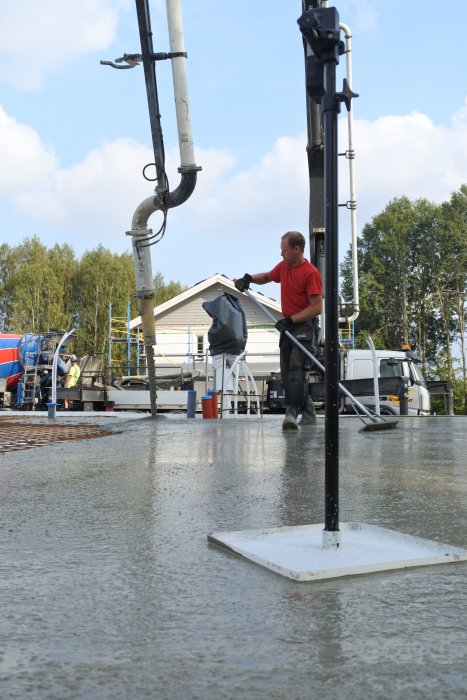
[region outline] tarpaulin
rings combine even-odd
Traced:
[[[203,308],[213,320],[212,326],[208,332],[208,338],[210,353],[212,356],[224,353],[235,355],[241,354],[245,349],[247,338],[247,327],[245,315],[240,302],[238,298],[226,293],[210,301],[203,302]]]

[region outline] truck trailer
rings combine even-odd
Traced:
[[[342,349],[340,355],[340,380],[344,387],[363,404],[372,410],[384,415],[397,415],[401,413],[416,416],[430,415],[431,404],[430,391],[420,369],[420,361],[415,354],[409,350],[376,350],[374,354],[370,349]],[[270,410],[279,411],[284,408],[284,394],[279,374],[269,381],[266,405]],[[325,385],[322,376],[315,372],[311,376],[309,391],[318,411],[324,408]],[[342,393],[340,399],[340,413],[354,413],[355,409],[350,400]],[[375,393],[375,374],[376,375],[377,393]],[[375,359],[377,372],[375,373]]]

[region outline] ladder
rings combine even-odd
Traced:
[[[221,396],[221,418],[227,417],[231,414],[237,417],[238,411],[239,397],[246,402],[246,411],[247,415],[253,414],[261,418],[261,402],[262,398],[259,394],[256,383],[246,361],[246,351],[244,351],[236,357],[230,367],[227,367],[226,356],[222,355],[222,386],[220,390]],[[242,376],[245,384],[245,390],[240,390],[239,383]],[[218,390],[218,381],[214,381]]]
[[[51,372],[52,368],[51,360],[55,347],[49,334],[45,334],[37,336],[37,346],[32,345],[24,352],[24,373],[21,380],[22,390],[17,406],[27,410],[36,410],[40,403],[41,399],[41,380],[45,370]]]
[[[40,379],[35,365],[27,365],[24,370],[23,383],[23,390],[20,405],[23,407],[30,407],[31,411],[35,409],[36,401],[36,391],[39,385]]]

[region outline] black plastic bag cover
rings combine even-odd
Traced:
[[[203,302],[202,307],[209,315],[213,320],[212,325],[208,332],[208,338],[210,353],[212,356],[224,353],[235,355],[241,354],[245,349],[247,338],[247,327],[245,315],[240,302],[238,298],[226,293],[210,301]]]

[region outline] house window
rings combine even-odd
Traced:
[[[200,356],[204,356],[204,336],[202,335],[198,335],[197,338],[197,355]]]

